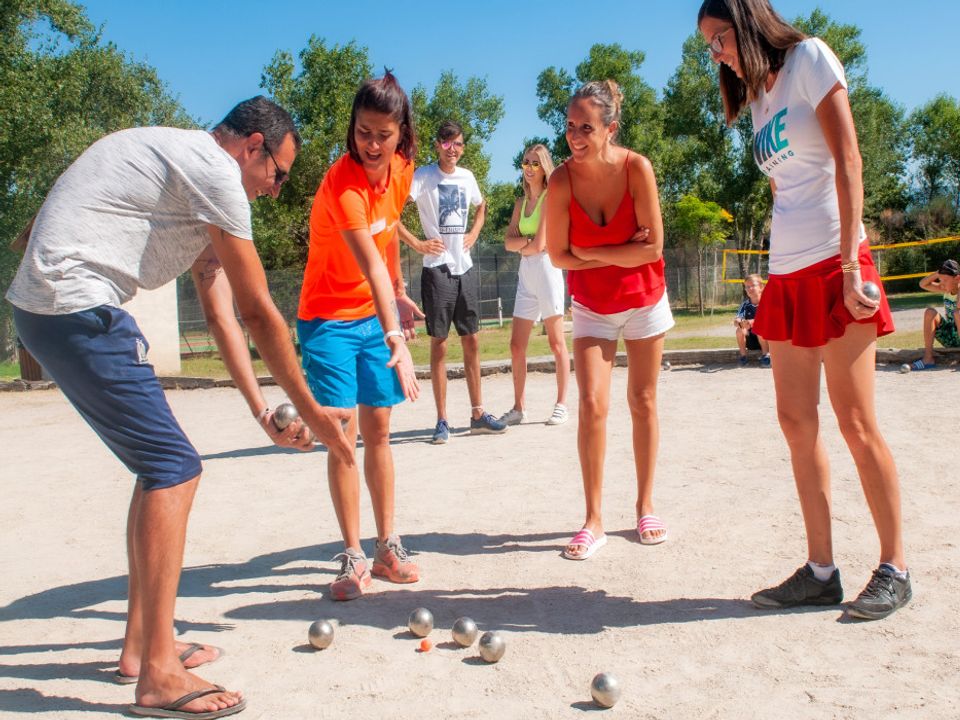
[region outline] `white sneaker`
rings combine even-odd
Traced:
[[[560,425],[565,423],[569,418],[568,410],[566,406],[558,403],[555,406],[551,415],[546,422],[546,425]]]
[[[499,418],[499,422],[509,426],[513,425],[517,425],[526,420],[526,413],[522,410],[518,410],[514,408],[510,410]]]

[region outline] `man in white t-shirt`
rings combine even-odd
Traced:
[[[425,240],[420,240],[400,223],[399,235],[403,242],[424,255],[421,279],[421,293],[428,335],[431,339],[431,378],[437,410],[437,423],[433,437],[434,444],[445,444],[450,437],[446,409],[446,366],[447,340],[451,323],[455,326],[463,349],[465,375],[471,404],[470,433],[503,433],[507,426],[483,410],[478,337],[481,316],[479,278],[470,254],[484,223],[486,206],[473,173],[456,165],[464,153],[464,136],[460,124],[448,120],[440,126],[435,146],[439,163],[416,169],[409,197],[417,206]],[[477,208],[472,226],[467,230],[470,205]]]
[[[147,354],[150,347],[131,316],[120,308],[141,288],[158,288],[192,267],[201,302],[227,366],[261,426],[277,444],[310,449],[309,432],[296,422],[285,431],[277,430],[255,381],[248,350],[232,310],[234,301],[265,362],[306,423],[331,450],[352,463],[352,453],[340,425],[347,412],[317,405],[304,381],[285,322],[270,297],[262,265],[253,242],[249,202],[261,195],[276,197],[299,151],[300,138],[288,113],[263,96],[238,104],[212,132],[171,128],[134,128],[113,133],[92,144],[58,179],[33,222],[22,263],[6,297],[13,304],[19,338],[103,441],[137,478],[128,517],[129,588],[127,626],[115,682],[136,684],[134,714],[150,716],[173,712],[194,713],[212,718],[234,714],[246,707],[242,695],[213,685],[188,670],[220,658],[220,648],[173,641],[174,610],[189,511],[201,476],[200,458],[173,416]]]

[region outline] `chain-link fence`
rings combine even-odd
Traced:
[[[499,325],[512,316],[518,279],[519,254],[505,251],[502,245],[478,244],[473,253],[474,266],[479,274],[483,325]],[[178,298],[181,352],[186,355],[209,352],[214,349],[213,339],[209,334],[196,291],[188,273],[178,279]],[[666,275],[669,299],[674,308],[699,308],[698,269],[681,250],[669,249],[665,251]],[[296,320],[302,277],[302,269],[271,270],[267,274],[268,284],[274,301],[288,323],[292,339],[296,342]],[[705,308],[739,303],[742,298],[741,284],[722,283],[720,253],[710,251],[699,271],[703,282],[703,299]],[[401,253],[402,269],[408,284],[407,292],[418,304],[422,303],[420,282],[423,257],[403,245]]]

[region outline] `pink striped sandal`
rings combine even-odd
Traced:
[[[640,543],[644,545],[654,545],[662,543],[667,540],[667,530],[666,526],[657,515],[646,515],[639,518],[637,524],[637,532]],[[655,537],[645,537],[643,533],[651,533],[662,529],[663,534]]]
[[[586,560],[606,544],[607,538],[605,534],[596,539],[592,532],[587,528],[582,528],[571,540],[564,549],[562,554],[566,559],[575,560]],[[575,553],[568,550],[569,547],[579,547],[585,548],[581,552]]]

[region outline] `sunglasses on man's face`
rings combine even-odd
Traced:
[[[289,172],[282,170],[281,169],[272,153],[266,145],[262,146],[273,162],[275,167],[275,171],[274,184],[278,186],[283,184],[289,178]]]

